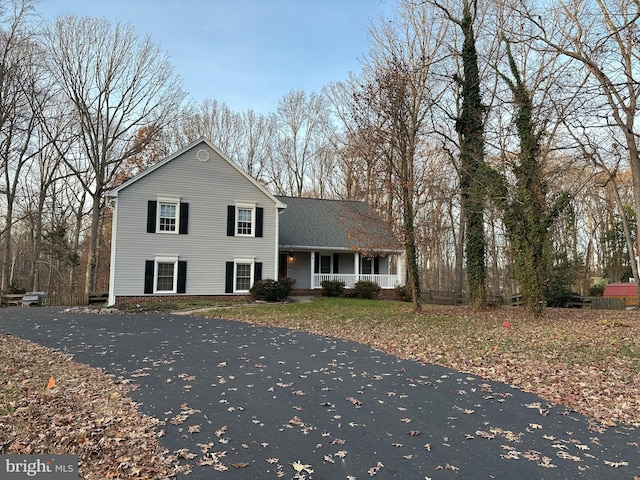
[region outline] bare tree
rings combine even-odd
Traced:
[[[97,262],[99,229],[103,195],[122,163],[154,139],[159,131],[174,118],[185,95],[166,54],[162,52],[147,38],[141,39],[136,36],[133,27],[87,17],[62,16],[45,32],[46,44],[51,72],[77,120],[78,135],[75,151],[65,155],[65,160],[92,199],[91,225],[89,235],[89,252],[84,293],[90,293],[94,287]],[[133,142],[141,128],[150,125],[154,127],[148,130],[146,139]],[[88,182],[83,173],[87,169],[93,174]]]
[[[445,29],[430,5],[416,5],[411,2],[401,2],[397,24],[383,21],[371,31],[372,43],[365,72],[364,86],[354,93],[353,111],[356,127],[353,138],[358,141],[358,156],[366,159],[367,175],[375,179],[378,186],[367,200],[384,213],[387,220],[396,219],[399,235],[402,240],[406,256],[408,281],[415,311],[421,310],[420,292],[421,284],[416,222],[428,191],[424,180],[433,173],[424,168],[430,162],[421,160],[421,155],[430,156],[427,139],[427,120],[431,109],[438,100],[444,87],[436,79],[433,74],[443,42]]]
[[[201,103],[192,107],[186,111],[184,117],[180,122],[180,127],[184,138],[183,145],[192,142],[201,137],[206,137],[232,159],[237,160],[240,155],[243,133],[240,114],[234,112],[225,104],[212,99],[206,99]]]
[[[0,11],[0,169],[2,176],[0,191],[5,197],[4,225],[0,233],[2,240],[2,272],[0,284],[0,292],[8,289],[11,283],[13,258],[12,249],[12,232],[15,220],[15,209],[21,177],[29,167],[35,153],[32,143],[32,137],[37,124],[38,115],[32,108],[40,108],[40,103],[37,99],[41,92],[39,80],[42,73],[38,71],[40,64],[39,51],[26,29],[27,20],[32,8],[31,2],[24,0],[16,0],[8,3],[10,12]]]
[[[600,112],[584,111],[583,115],[597,115],[602,120],[600,127],[615,126],[619,132],[619,140],[625,149],[632,174],[636,218],[640,218],[640,154],[636,121],[639,112],[640,88],[640,69],[637,64],[640,59],[640,43],[637,36],[640,20],[640,0],[573,0],[554,4],[549,14],[541,15],[521,0],[521,7],[528,17],[538,28],[538,37],[551,48],[573,60],[590,74],[602,98]],[[635,271],[636,287],[640,287],[640,279]]]
[[[278,135],[274,152],[274,162],[269,165],[268,180],[274,187],[279,194],[302,196],[306,191],[311,190],[310,176],[313,165],[318,159],[326,144],[326,136],[328,124],[328,112],[325,99],[321,94],[313,93],[308,94],[299,90],[290,92],[280,99],[276,114],[276,120],[278,128]]]

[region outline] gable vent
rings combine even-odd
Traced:
[[[210,156],[209,150],[201,149],[197,152],[196,156],[198,160],[202,162],[206,162],[209,160]]]

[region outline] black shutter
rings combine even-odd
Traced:
[[[179,221],[179,234],[187,234],[188,232],[189,203],[180,202]]]
[[[226,262],[225,288],[225,293],[233,293],[234,288],[233,287],[234,266],[234,262]]]
[[[236,224],[235,219],[235,206],[231,205],[230,204],[227,208],[227,236],[235,236],[235,228]]]
[[[374,274],[378,274],[380,273],[379,270],[380,270],[379,266],[379,262],[380,258],[377,256],[375,257],[374,258]]]
[[[263,223],[264,209],[261,207],[257,207],[256,210],[256,223],[255,236],[258,237],[263,237]]]
[[[333,258],[333,273],[339,273],[339,255],[338,253],[334,253]]]
[[[187,261],[178,261],[177,286],[177,293],[186,293],[186,277]]]
[[[152,294],[154,289],[153,287],[154,277],[154,272],[155,262],[152,260],[146,260],[145,263],[144,294]]]
[[[320,254],[319,252],[315,252],[314,269],[314,273],[319,273],[320,258]]]
[[[148,201],[147,222],[147,233],[155,233],[156,229],[157,205],[157,201],[150,200]]]
[[[255,262],[254,265],[254,283],[259,281],[262,280],[262,262]]]

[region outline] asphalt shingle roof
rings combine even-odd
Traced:
[[[281,211],[279,220],[280,247],[370,251],[399,251],[400,246],[383,221],[363,202],[309,198],[277,196],[278,200],[287,205],[287,208]]]

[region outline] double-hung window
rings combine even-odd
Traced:
[[[251,208],[243,206],[238,206],[236,214],[237,219],[237,223],[236,232],[238,236],[253,236],[254,228],[253,230],[254,218],[254,214],[255,208],[251,207]]]
[[[183,260],[179,260],[177,256],[158,256],[153,260],[145,260],[144,291],[145,294],[175,294],[186,293],[187,262]]]
[[[159,232],[175,232],[177,225],[177,210],[178,204],[174,203],[163,202],[159,202],[158,229]]]
[[[175,286],[176,276],[177,262],[157,262],[155,289],[156,292],[165,292],[174,293],[176,289]]]
[[[252,257],[237,257],[232,261],[226,262],[226,270],[225,293],[248,293],[253,284],[262,279],[262,262],[258,262]]]
[[[241,203],[239,202],[234,205],[228,205],[227,210],[227,236],[250,237],[263,237],[263,231],[264,207],[257,207],[255,203]]]
[[[158,233],[187,234],[188,230],[188,226],[189,204],[181,201],[179,197],[159,197],[155,200],[149,200],[147,210],[147,233]]]
[[[362,260],[361,273],[364,274],[371,274],[372,272],[372,259],[369,257],[363,257]]]
[[[252,283],[252,279],[253,263],[235,263],[236,270],[235,277],[235,291],[248,291],[251,287]]]

